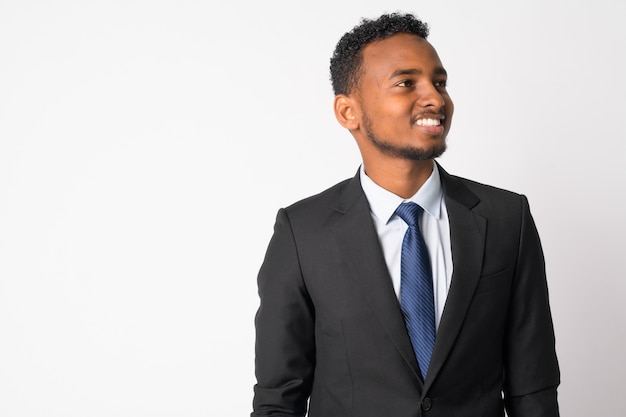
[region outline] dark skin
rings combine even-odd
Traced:
[[[453,104],[446,90],[447,75],[435,50],[426,40],[416,35],[401,33],[368,45],[362,50],[363,71],[359,84],[349,95],[336,95],[334,103],[335,115],[340,124],[353,134],[362,156],[365,172],[377,184],[403,198],[409,198],[417,192],[432,173],[433,167],[432,157],[443,152],[453,113]]]

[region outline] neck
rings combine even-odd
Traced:
[[[418,161],[402,160],[397,159],[381,165],[380,159],[374,163],[369,163],[365,159],[363,163],[365,172],[375,183],[389,191],[405,199],[412,197],[417,192],[430,176],[433,170],[434,160],[428,160]]]

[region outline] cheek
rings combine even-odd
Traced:
[[[389,122],[397,125],[400,120],[409,120],[413,117],[414,111],[413,105],[415,104],[408,100],[394,99],[389,99],[385,101],[384,106],[380,108],[389,119],[393,119],[394,120]]]
[[[449,95],[446,94],[443,98],[444,98],[445,106],[445,111],[451,115],[453,114],[454,108],[454,104],[452,100]]]
[[[412,113],[412,109],[411,105],[400,100],[391,100],[388,98],[375,97],[369,104],[365,110],[371,118],[378,124],[384,125],[387,124],[391,126],[397,124],[398,119],[403,118],[411,117]]]

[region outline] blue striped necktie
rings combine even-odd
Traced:
[[[423,210],[420,206],[412,202],[400,204],[395,212],[409,226],[403,240],[401,258],[401,272],[400,303],[408,333],[418,362],[423,379],[425,380],[435,340],[435,319],[433,295],[433,286],[431,264],[426,246],[418,224],[419,217]]]

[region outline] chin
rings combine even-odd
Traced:
[[[368,140],[382,153],[391,156],[409,160],[431,160],[442,155],[445,151],[447,146],[445,136],[438,138],[433,138],[427,141],[428,145],[426,146],[416,146],[414,145],[400,146],[377,136],[366,124],[366,135]]]
[[[441,144],[427,148],[420,148],[412,147],[403,149],[399,155],[406,159],[415,160],[431,160],[440,156],[444,153],[447,148],[447,144],[444,140]]]

